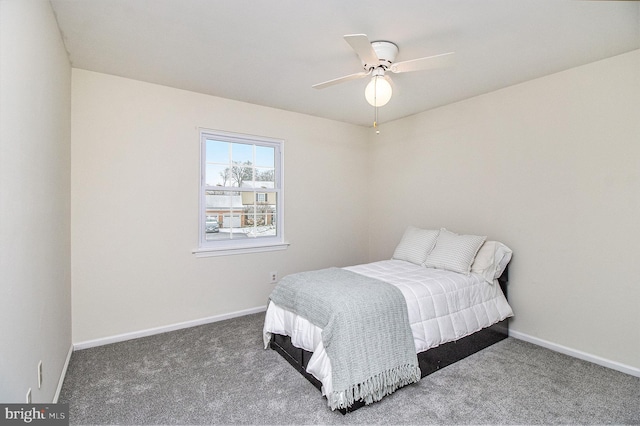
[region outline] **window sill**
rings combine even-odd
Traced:
[[[247,254],[253,253],[275,251],[288,249],[289,243],[274,243],[272,244],[258,245],[233,247],[221,248],[203,248],[195,249],[191,252],[198,258],[203,257],[226,256],[230,255]]]

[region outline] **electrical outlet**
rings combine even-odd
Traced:
[[[26,395],[26,402],[27,404],[31,404],[31,388],[29,388]]]
[[[278,279],[278,275],[277,271],[273,271],[271,272],[270,273],[270,283],[276,283]]]
[[[42,361],[41,359],[38,364],[38,389],[40,389],[42,385],[43,372],[43,368]]]

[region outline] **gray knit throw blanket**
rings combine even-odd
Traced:
[[[360,399],[368,404],[379,400],[403,386],[420,380],[420,372],[409,322],[406,303],[401,291],[393,285],[336,267],[322,270],[299,273],[282,278],[269,298],[277,305],[303,317],[322,329],[323,343],[331,363],[333,390],[327,397],[328,403],[332,410],[348,407]]]

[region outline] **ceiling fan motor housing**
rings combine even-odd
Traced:
[[[382,66],[387,70],[395,60],[399,50],[397,46],[394,43],[386,41],[375,41],[370,43],[375,52],[379,60],[379,63],[371,64],[363,63],[364,69],[368,71],[368,70]]]

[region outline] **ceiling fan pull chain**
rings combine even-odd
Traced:
[[[378,119],[378,107],[376,106],[374,106],[374,118],[373,127],[375,130],[378,135],[380,132],[378,128],[378,123],[377,125]]]
[[[374,110],[374,120],[373,127],[376,132],[376,135],[380,133],[378,128],[377,127],[378,117],[378,113],[377,92],[377,79],[378,78],[374,77],[374,97],[373,95],[374,103],[373,102]]]

